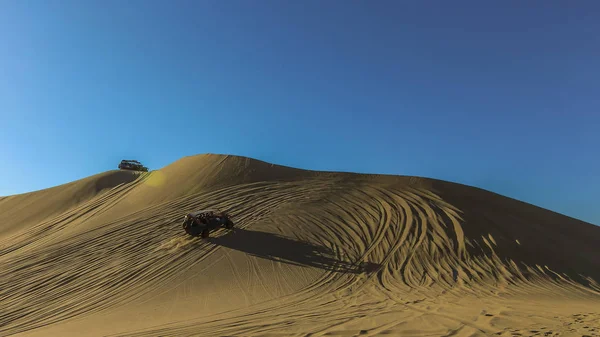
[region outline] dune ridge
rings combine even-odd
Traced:
[[[71,193],[56,186],[52,193],[59,195],[53,210],[48,191],[32,192],[29,205],[45,202],[40,218],[21,226],[23,215],[2,217],[0,231],[10,227],[10,235],[0,236],[0,261],[5,270],[0,279],[0,335],[46,336],[51,335],[146,336],[295,335],[299,336],[410,335],[599,335],[600,304],[600,227],[480,189],[427,178],[310,171],[281,166],[239,156],[208,154],[183,158],[159,170],[141,174],[111,172],[77,181],[87,197],[76,202],[62,202]],[[188,211],[212,206],[231,212],[237,227],[234,231],[220,230],[207,240],[187,238],[180,228],[181,217]],[[126,174],[128,179],[117,184],[93,184],[116,174]],[[0,202],[0,215],[17,205]],[[88,186],[107,186],[95,191]],[[10,214],[21,214],[25,207]]]

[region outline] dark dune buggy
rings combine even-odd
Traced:
[[[195,237],[200,236],[203,238],[209,237],[210,232],[219,228],[223,227],[230,230],[235,226],[229,215],[225,212],[214,209],[209,209],[207,210],[202,210],[190,213],[185,216],[182,227],[187,234]]]
[[[126,170],[139,171],[148,172],[148,168],[141,164],[139,161],[135,160],[123,160],[119,163],[118,168],[121,170]]]

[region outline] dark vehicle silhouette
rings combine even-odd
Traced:
[[[201,210],[187,214],[184,219],[182,227],[187,234],[195,237],[200,236],[203,238],[208,238],[211,231],[218,229],[222,227],[230,230],[234,228],[234,224],[227,213],[214,209],[208,209],[204,210]]]
[[[148,168],[142,165],[139,161],[135,160],[122,160],[118,166],[119,169],[124,170],[130,170],[148,172]]]

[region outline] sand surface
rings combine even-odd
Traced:
[[[159,170],[146,173],[111,171],[45,190],[0,199],[0,336],[458,336],[600,336],[600,227],[483,190],[426,178],[304,171],[240,157],[208,154],[184,158]],[[222,228],[206,239],[187,237],[180,225],[185,212],[214,207],[228,211],[237,225],[233,232]]]

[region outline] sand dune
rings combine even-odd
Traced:
[[[98,195],[112,188],[132,182],[138,178],[139,174],[134,172],[120,171],[109,171],[70,183],[40,191],[5,197],[0,197],[0,236],[7,235],[17,230],[34,225],[53,216],[60,215],[68,210],[86,202]]]
[[[483,190],[426,178],[305,171],[241,157],[210,154],[186,157],[162,169],[147,173],[109,172],[42,191],[0,199],[0,335],[37,336],[397,336],[600,336],[600,227]],[[215,206],[231,213],[236,224],[235,231],[219,230],[208,239],[188,238],[179,225],[185,212]]]

